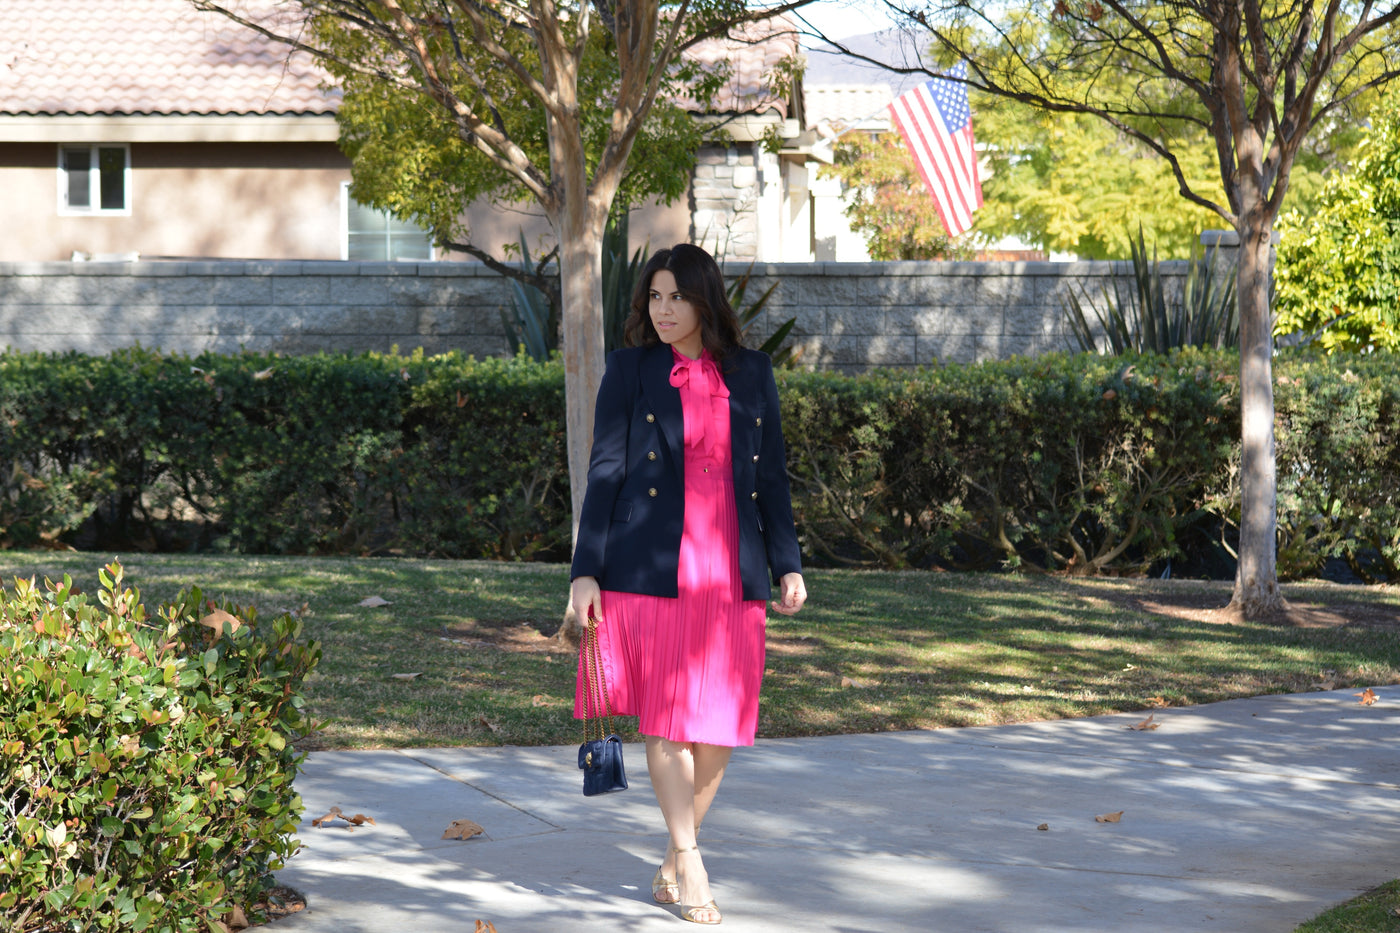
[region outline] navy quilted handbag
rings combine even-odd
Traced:
[[[628,787],[623,761],[621,739],[613,731],[611,707],[608,699],[596,624],[590,613],[582,645],[587,694],[584,703],[584,741],[579,748],[578,765],[583,772],[583,795],[591,796],[624,790]]]

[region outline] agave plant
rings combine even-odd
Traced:
[[[500,308],[500,315],[505,334],[512,347],[523,351],[534,360],[542,362],[548,360],[553,352],[558,349],[558,323],[547,296],[536,287],[511,279],[512,309]],[[527,269],[534,265],[523,230],[519,234],[520,257]]]
[[[775,282],[750,304],[746,304],[746,296],[752,277],[754,263],[752,262],[743,274],[730,280],[726,290],[728,300],[738,316],[742,335],[746,343],[753,328],[779,283]],[[781,324],[757,349],[770,355],[775,367],[794,368],[801,356],[801,349],[784,343],[797,323],[794,316]]]
[[[647,245],[636,248],[629,261],[627,257],[628,237],[627,215],[623,211],[616,220],[610,220],[605,230],[602,250],[605,353],[624,346],[624,325],[631,311],[631,302],[640,274],[649,258]]]
[[[1127,288],[1119,277],[1112,278],[1112,291],[1104,285],[1098,307],[1093,306],[1084,290],[1071,289],[1063,308],[1073,342],[1082,351],[1101,352],[1098,337],[1089,322],[1089,312],[1097,319],[1109,354],[1116,355],[1131,351],[1165,353],[1177,347],[1238,347],[1239,327],[1234,275],[1218,266],[1218,245],[1203,254],[1200,246],[1194,246],[1180,294],[1169,294],[1155,248],[1149,260],[1141,227],[1135,239],[1129,235],[1133,272],[1133,285]]]

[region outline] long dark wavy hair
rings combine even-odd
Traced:
[[[690,244],[678,244],[672,248],[659,250],[650,259],[644,268],[631,301],[631,312],[624,325],[624,342],[626,346],[650,346],[659,343],[660,339],[649,315],[649,297],[652,280],[656,272],[665,269],[673,273],[679,293],[697,310],[703,345],[717,361],[724,359],[741,346],[742,337],[738,317],[728,300],[719,267],[710,254],[700,247]]]

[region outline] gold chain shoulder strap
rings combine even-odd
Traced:
[[[596,619],[589,617],[585,631],[583,648],[587,692],[585,704],[584,741],[590,741],[595,724],[598,739],[604,739],[614,731],[611,708],[606,687],[604,670],[598,636]],[[607,722],[605,732],[603,720],[604,716]]]

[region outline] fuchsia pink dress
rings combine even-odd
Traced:
[[[765,652],[765,601],[742,599],[738,557],[739,534],[731,456],[728,390],[708,350],[694,361],[673,350],[675,362],[669,381],[680,391],[684,423],[684,523],[680,548],[677,599],[606,590],[602,594],[603,621],[599,629],[608,695],[614,714],[639,716],[641,733],[676,741],[731,746],[754,744]],[[586,693],[581,667],[575,715],[583,714],[581,697]]]

